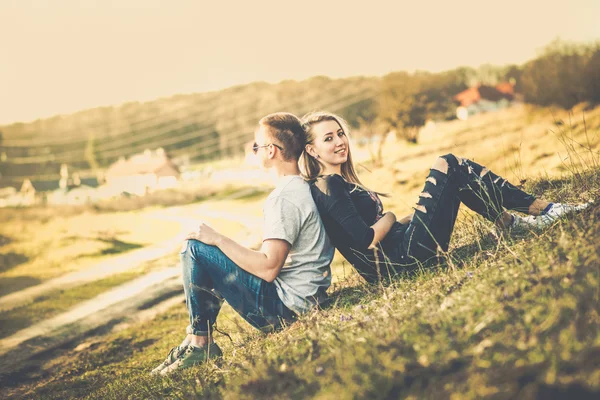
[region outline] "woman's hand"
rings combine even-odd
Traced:
[[[412,213],[404,217],[397,221],[400,223],[403,224],[408,224],[412,221],[413,215]]]
[[[186,240],[196,240],[204,243],[208,245],[217,246],[222,238],[221,234],[217,232],[209,226],[203,223],[202,222],[196,232],[192,232],[186,236]]]
[[[389,215],[389,219],[390,218],[395,222],[397,221],[397,217],[396,216],[392,211],[389,211],[384,214],[385,215]]]
[[[367,249],[374,249],[377,244],[386,236],[391,229],[392,225],[396,222],[396,217],[394,213],[390,212],[386,212],[375,224],[370,227],[374,229],[374,235],[373,240],[371,244]]]

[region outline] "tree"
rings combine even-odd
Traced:
[[[412,76],[406,72],[396,72],[384,76],[381,85],[381,95],[379,113],[382,123],[396,130],[396,134],[409,142],[416,143],[418,131],[415,129],[423,125],[425,121],[424,113],[425,109],[421,103],[422,98],[418,95],[420,88],[419,80]]]
[[[585,99],[595,104],[600,104],[600,45],[597,46],[586,65],[583,76],[584,86],[586,89]]]
[[[571,44],[559,41],[555,41],[546,47],[542,55],[526,64],[523,68],[523,72],[521,77],[523,93],[526,101],[543,106],[556,105],[567,109],[586,99],[585,75],[584,71],[591,56],[591,52],[589,47]]]
[[[5,162],[7,158],[6,152],[4,151],[3,146],[3,134],[1,130],[0,133],[0,162]],[[0,172],[0,178],[2,174]]]
[[[380,122],[378,114],[378,104],[376,98],[369,98],[360,101],[344,109],[343,115],[347,116],[347,121],[354,130],[357,136],[365,140],[372,160],[375,165],[381,165],[382,161],[382,145],[389,130],[380,130]],[[379,133],[381,136],[377,152],[373,151],[373,143],[374,139]]]
[[[382,81],[380,108],[379,112],[381,121],[388,124],[390,128],[395,129],[397,136],[413,143],[417,142],[419,130],[428,119],[454,119],[455,107],[452,97],[467,87],[467,81],[473,77],[473,69],[460,68],[455,70],[435,74],[424,72],[418,72],[412,75],[405,72],[387,74]]]

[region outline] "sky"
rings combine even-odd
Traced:
[[[115,0],[0,0],[0,124],[33,120],[99,106],[117,105],[130,101],[147,101],[176,94],[209,91],[254,81],[278,82],[285,79],[301,80],[316,75],[326,75],[334,78],[357,75],[380,75],[399,70],[420,70],[439,71],[467,65],[522,63],[536,56],[542,48],[556,38],[587,43],[600,39],[600,0],[504,0],[336,1],[318,0],[291,1]]]

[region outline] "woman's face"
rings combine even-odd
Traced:
[[[337,121],[328,120],[313,125],[312,130],[314,134],[314,139],[311,145],[307,146],[309,154],[316,158],[328,167],[336,167],[346,162],[348,158],[349,144],[348,138],[343,130]]]

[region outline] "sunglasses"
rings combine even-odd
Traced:
[[[277,144],[271,143],[264,145],[258,145],[255,141],[252,147],[252,149],[254,154],[258,154],[257,153],[260,148],[266,148],[272,145],[276,147],[281,150],[283,150],[283,148]]]

